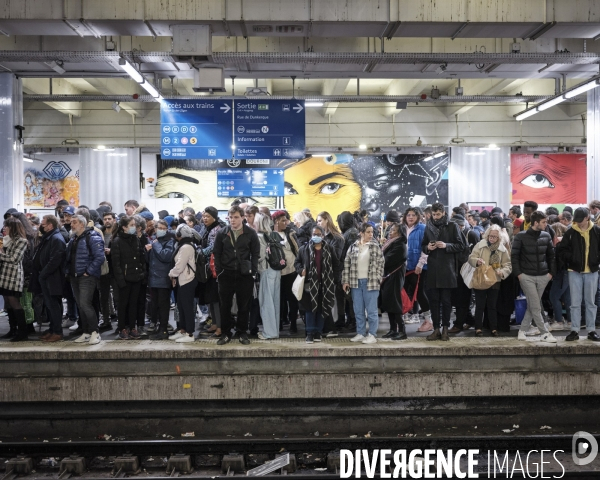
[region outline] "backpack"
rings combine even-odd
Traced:
[[[266,251],[269,267],[274,270],[282,270],[286,268],[287,264],[284,248],[281,244],[281,238],[278,233],[274,232],[268,233],[270,234],[264,233],[263,235],[267,245]]]
[[[202,283],[206,283],[209,278],[209,263],[206,258],[202,251],[202,247],[201,246],[196,249],[196,262],[195,277],[198,282]]]

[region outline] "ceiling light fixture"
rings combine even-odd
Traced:
[[[361,150],[366,150],[367,148],[368,147],[364,144],[361,144],[357,147]]]
[[[466,152],[465,155],[472,156],[481,156],[485,155],[485,152],[481,151],[478,151],[474,152]]]
[[[155,87],[145,79],[141,73],[135,68],[126,60],[126,59],[122,58],[119,60],[119,64],[123,70],[129,74],[131,78],[135,81],[153,97],[159,102],[163,100],[163,98]]]
[[[31,159],[26,157],[23,157],[23,161],[25,162],[32,163],[35,161]]]
[[[321,107],[325,104],[323,102],[317,101],[308,101],[306,102],[305,103],[305,107]]]
[[[119,113],[121,109],[120,104],[121,103],[117,101],[112,104],[112,108],[115,112]]]
[[[597,87],[600,81],[600,80],[596,80],[595,82],[590,82],[586,84],[577,87],[565,93],[564,96],[568,99],[575,97],[581,94]]]
[[[480,150],[487,151],[493,151],[500,150],[500,146],[499,148],[496,144],[490,144],[486,147],[480,147]]]

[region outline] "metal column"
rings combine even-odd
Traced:
[[[587,104],[587,200],[589,202],[596,199],[600,199],[600,88],[596,88],[588,91]]]
[[[14,208],[23,211],[24,204],[23,179],[23,145],[18,141],[19,132],[14,126],[23,125],[23,111],[22,82],[10,73],[0,73],[0,214],[4,214],[7,209]]]

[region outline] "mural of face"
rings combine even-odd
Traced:
[[[346,163],[333,163],[335,156],[327,157],[328,161],[323,157],[314,157],[301,161],[286,169],[284,174],[285,186],[285,207],[291,214],[299,212],[306,208],[313,212],[328,211],[334,219],[342,212],[347,210],[352,212],[360,208],[361,191],[360,186],[356,181],[352,171]]]
[[[447,203],[448,197],[447,182],[443,182],[449,165],[449,154],[427,161],[423,161],[424,155],[409,154],[411,155],[373,155],[357,156],[350,164],[355,177],[360,184],[362,192],[361,208],[368,210],[373,221],[379,221],[381,215],[393,208],[403,212],[408,206],[422,206],[436,202]]]
[[[587,200],[585,186],[587,181],[586,154],[540,154],[538,159],[532,154],[512,154],[511,161],[512,203],[521,204],[528,200],[532,200],[540,204],[553,204],[557,203],[572,204],[585,204]]]

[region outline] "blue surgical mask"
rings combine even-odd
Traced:
[[[322,238],[318,236],[313,236],[311,239],[313,243],[318,244],[322,242]]]
[[[160,230],[160,229],[156,231],[156,234],[157,238],[160,238],[165,236],[167,232],[166,230]]]
[[[131,235],[135,235],[137,230],[137,229],[134,225],[133,227],[129,227],[127,233],[129,233]]]

